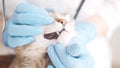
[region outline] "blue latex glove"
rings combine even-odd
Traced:
[[[32,36],[36,35],[41,34],[43,30],[39,27],[42,26],[47,25],[53,23],[54,19],[51,17],[50,17],[49,13],[45,10],[29,4],[25,3],[20,3],[22,4],[18,5],[14,13],[10,19],[7,23],[5,27],[5,29],[3,33],[3,43],[8,46],[14,48],[18,46],[21,46],[26,44],[31,43],[34,41],[34,37]]]
[[[91,56],[87,50],[86,47],[77,45],[70,45],[68,48],[72,48],[70,52],[72,52],[70,54],[67,52],[67,47],[66,49],[63,45],[59,44],[57,44],[53,46],[49,46],[48,51],[49,56],[54,66],[51,65],[47,67],[50,68],[94,68],[94,64],[93,60]],[[77,53],[78,55],[74,57],[73,55],[72,57],[72,54],[75,55],[72,53]]]
[[[48,49],[48,54],[54,66],[51,65],[47,67],[50,68],[94,68],[94,63],[92,58],[87,49],[85,45],[94,38],[95,38],[96,34],[96,27],[95,29],[94,25],[87,23],[81,23],[76,25],[76,29],[78,33],[78,36],[74,37],[70,42],[67,47],[62,46],[64,45],[59,44],[59,43],[52,46],[49,46]]]

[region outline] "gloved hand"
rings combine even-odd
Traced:
[[[71,40],[67,47],[62,46],[64,45],[59,44],[59,43],[52,46],[49,46],[48,49],[48,54],[50,58],[50,59],[52,62],[54,66],[50,65],[49,64],[48,68],[94,68],[94,62],[92,58],[85,45],[94,38],[95,38],[96,34],[96,27],[95,29],[94,25],[87,23],[81,23],[76,25],[76,29],[78,33],[78,35]]]
[[[21,46],[26,44],[31,43],[34,41],[34,37],[32,36],[36,35],[41,34],[43,30],[39,27],[42,26],[47,25],[53,23],[54,19],[51,17],[50,16],[46,10],[42,9],[32,5],[25,3],[21,3],[23,4],[18,5],[14,13],[10,19],[5,26],[5,29],[2,35],[3,41],[4,44],[10,47],[14,48],[18,46]]]
[[[49,46],[48,51],[49,56],[54,66],[50,65],[49,64],[48,68],[94,68],[94,64],[93,60],[91,56],[87,50],[85,46],[74,45],[70,45],[70,46],[66,48],[62,45],[61,44],[57,44],[53,46]],[[69,53],[68,54],[69,48],[71,49]],[[78,55],[75,55],[76,54]]]

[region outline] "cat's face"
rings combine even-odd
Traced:
[[[49,25],[49,26],[45,27],[45,33],[44,33],[44,37],[45,39],[52,40],[52,39],[58,39],[58,37],[61,35],[62,32],[64,31],[66,31],[65,27],[67,23],[65,19],[56,19],[55,22],[52,25]],[[52,28],[54,28],[53,30]],[[46,32],[47,29],[47,32]],[[52,26],[52,27],[51,27]],[[47,32],[48,32],[48,33]]]
[[[55,20],[53,24],[49,25],[43,26],[44,31],[43,34],[36,36],[36,40],[35,45],[39,45],[38,44],[43,47],[46,47],[52,44],[59,43],[60,43],[66,46],[70,41],[72,38],[73,37],[74,37],[76,33],[74,28],[74,24],[75,24],[73,20],[71,19],[70,18],[68,15],[62,16],[64,15],[56,14],[51,14],[51,15],[54,19]]]

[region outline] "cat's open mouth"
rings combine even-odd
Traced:
[[[62,32],[65,31],[65,28],[63,28],[63,29],[59,31],[46,34],[44,34],[44,38],[49,39],[47,40],[57,39]],[[64,26],[66,25],[66,21],[63,19],[54,19],[59,23],[60,23]]]
[[[47,40],[57,39],[62,32],[63,31],[65,31],[65,29],[62,29],[61,31],[49,33],[48,34],[44,34],[44,38],[49,39]]]

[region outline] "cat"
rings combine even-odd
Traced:
[[[26,45],[22,46],[18,46],[15,51],[16,51],[16,57],[13,62],[10,66],[10,68],[47,68],[48,65],[53,63],[50,62],[50,60],[47,53],[47,47],[50,45],[52,45],[56,43],[60,43],[66,46],[67,46],[67,45],[71,39],[73,37],[77,34],[76,33],[74,26],[75,22],[71,19],[70,20],[70,16],[66,15],[59,14],[55,12],[49,12],[49,13],[54,19],[55,20],[53,24],[45,26],[42,27],[44,31],[43,32],[43,33],[37,36],[35,36],[35,41],[33,43]]]

